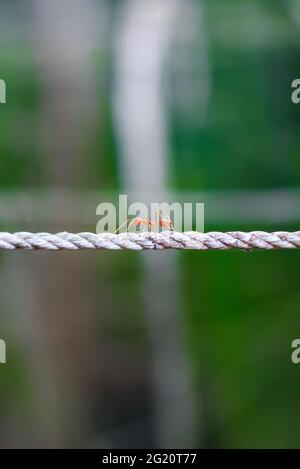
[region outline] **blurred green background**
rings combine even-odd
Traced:
[[[205,202],[205,230],[297,230],[300,222],[300,107],[291,103],[291,82],[300,75],[300,3],[294,0],[44,0],[0,0],[0,78],[7,82],[7,103],[0,106],[0,230],[5,231],[95,231],[97,205],[122,193],[157,199],[161,194],[171,194],[175,200]],[[291,341],[300,335],[299,251],[273,252],[166,252],[144,253],[120,252],[0,253],[0,335],[7,343],[7,365],[0,365],[0,447],[143,447],[298,448],[300,368],[291,362]]]

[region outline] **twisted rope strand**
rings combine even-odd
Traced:
[[[187,249],[194,250],[217,250],[240,249],[244,250],[265,249],[300,249],[300,231],[294,232],[279,231],[271,233],[262,231],[242,232],[238,231],[230,232],[211,232],[205,233],[193,232],[182,232],[165,231],[159,233],[151,232],[112,234],[114,233],[102,233],[98,234],[86,232],[75,234],[64,232],[58,234],[21,232],[14,233],[0,232],[0,249],[5,250],[51,250],[55,251],[64,249],[71,250],[87,249],[112,250],[150,250],[173,249],[183,250]]]

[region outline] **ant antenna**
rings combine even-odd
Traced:
[[[115,232],[115,234],[118,234],[123,227],[124,226],[128,224],[129,219],[127,219],[122,225],[118,227],[118,228]],[[128,231],[128,226],[127,229],[126,231]]]

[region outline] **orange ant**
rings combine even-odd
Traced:
[[[172,222],[169,216],[166,217],[168,218],[163,218],[162,213],[162,211],[158,211],[160,210],[156,211],[156,216],[158,213],[158,223],[160,227],[165,228],[166,228],[171,231],[174,231],[174,227]]]
[[[163,212],[158,210],[155,212],[157,217],[158,214],[158,221],[153,221],[146,217],[143,218],[137,217],[131,220],[129,224],[128,223],[129,219],[120,226],[116,231],[117,234],[123,227],[123,226],[127,225],[127,232],[129,231],[132,225],[149,228],[150,232],[153,227],[158,226],[162,228],[166,228],[173,232],[174,228],[172,221],[169,217],[165,218],[163,218],[162,213]]]

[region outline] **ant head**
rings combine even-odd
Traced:
[[[157,214],[160,220],[164,220],[171,221],[171,219],[169,215],[165,215],[164,217],[162,210],[156,210],[156,216]]]

